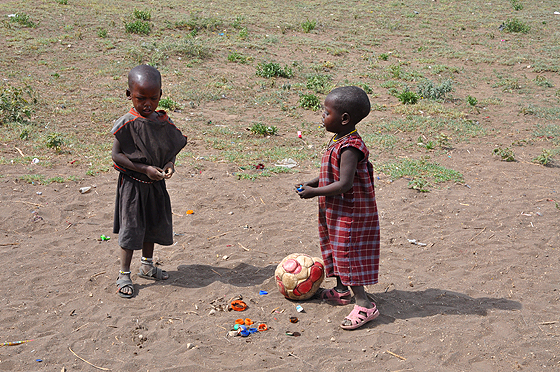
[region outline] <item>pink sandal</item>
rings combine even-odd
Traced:
[[[319,294],[319,296],[322,300],[335,302],[336,304],[343,305],[349,304],[351,301],[351,293],[349,289],[344,292],[339,292],[334,288],[330,289],[323,289]]]
[[[361,306],[355,305],[352,311],[344,320],[350,320],[351,325],[340,325],[344,329],[350,330],[358,328],[362,326],[368,322],[378,317],[379,313],[377,309],[375,304],[371,303],[375,306],[370,309]]]

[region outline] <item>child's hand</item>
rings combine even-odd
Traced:
[[[314,192],[315,188],[310,186],[306,184],[301,184],[296,186],[296,191],[300,198],[305,199],[312,198],[316,196]]]
[[[174,173],[175,172],[173,163],[169,163],[165,166],[164,171],[164,178],[167,179],[171,178]]]
[[[165,175],[164,171],[160,168],[158,167],[150,166],[146,168],[146,175],[152,180],[159,181],[163,179]]]

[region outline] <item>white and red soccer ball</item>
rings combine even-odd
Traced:
[[[275,279],[280,292],[288,299],[297,300],[303,300],[308,299],[316,293],[320,286],[325,276],[325,271],[323,262],[320,258],[312,257],[306,254],[294,253],[287,256],[280,262],[275,271]]]

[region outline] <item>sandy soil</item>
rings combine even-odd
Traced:
[[[272,274],[280,259],[296,251],[319,257],[316,217],[316,200],[300,200],[293,190],[294,183],[316,176],[310,171],[251,181],[236,180],[233,166],[208,162],[202,172],[182,166],[168,184],[174,211],[175,245],[155,248],[159,265],[170,273],[169,281],[154,282],[133,276],[137,295],[128,301],[115,295],[118,266],[118,244],[111,231],[117,173],[111,172],[79,182],[33,186],[18,179],[34,165],[0,167],[0,245],[4,258],[0,318],[3,341],[34,340],[21,345],[0,347],[0,371],[46,371],[77,370],[148,371],[288,370],[472,371],[559,370],[560,366],[560,301],[558,179],[557,168],[547,168],[523,161],[508,163],[499,161],[489,153],[466,144],[453,150],[448,159],[465,177],[465,184],[451,184],[424,194],[407,188],[405,178],[393,182],[379,173],[376,186],[382,233],[381,283],[367,288],[382,313],[376,320],[355,331],[343,331],[338,325],[354,305],[334,306],[316,299],[302,302],[305,313],[296,313],[296,303],[286,300],[277,290]],[[226,335],[240,316],[268,324],[268,330],[245,338]],[[249,306],[244,312],[222,311],[233,297],[241,295]],[[52,176],[84,172],[76,168],[60,166],[45,170]],[[138,271],[140,256],[134,258],[133,273]],[[80,194],[80,187],[93,186],[89,193]],[[299,316],[299,323],[289,323],[289,316]],[[334,284],[332,277],[322,284],[328,288]],[[109,241],[99,241],[102,234],[112,237]],[[299,337],[286,335],[286,331],[301,333]]]

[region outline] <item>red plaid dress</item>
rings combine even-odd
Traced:
[[[318,186],[322,187],[339,180],[340,176],[339,164],[342,150],[347,147],[355,147],[363,153],[364,157],[358,164],[352,188],[345,193],[334,196],[319,196],[319,233],[321,249],[327,276],[338,276],[345,285],[355,286],[376,284],[378,280],[380,242],[379,225],[374,189],[373,168],[368,159],[369,152],[365,144],[359,135],[355,133],[334,143],[327,149],[322,158]]]

